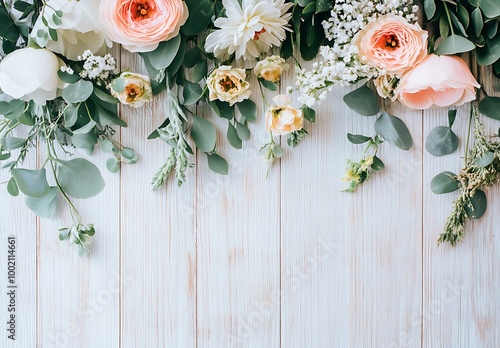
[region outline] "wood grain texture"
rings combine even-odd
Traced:
[[[380,155],[387,165],[383,173],[376,175],[352,194],[342,192],[346,185],[341,180],[345,172],[345,159],[359,160],[364,149],[363,145],[349,145],[345,133],[372,135],[375,118],[362,117],[349,110],[342,101],[342,96],[350,90],[336,88],[319,107],[317,122],[311,126],[311,138],[306,140],[282,162],[282,287],[283,291],[282,328],[282,347],[366,347],[420,346],[420,322],[414,322],[411,317],[421,311],[422,215],[421,170],[421,113],[404,111],[399,107],[393,107],[389,112],[402,118],[413,133],[414,148],[409,152],[404,152],[387,143],[383,145]]]
[[[25,206],[23,194],[17,197],[11,197],[7,192],[5,185],[0,187],[0,207],[1,211],[0,220],[0,276],[1,292],[0,301],[2,328],[0,336],[0,347],[32,347],[36,345],[37,291],[37,276],[36,272],[37,256],[37,217]],[[10,298],[7,294],[10,289],[6,288],[8,284],[8,239],[11,235],[16,238],[16,255],[15,266],[16,270],[15,283],[16,298],[15,313],[9,312]],[[7,324],[10,319],[10,314],[15,314],[16,329],[15,341],[8,339]],[[35,165],[36,150],[25,163],[26,167]],[[2,170],[0,174],[0,182],[4,182],[10,179],[8,171]],[[22,136],[24,132],[15,130],[13,136]]]
[[[208,168],[206,157],[203,153],[198,156],[197,215],[198,259],[198,347],[278,347],[280,340],[280,308],[272,303],[272,296],[280,290],[280,168],[279,163],[273,167],[266,180],[267,165],[259,155],[259,148],[269,140],[269,135],[264,129],[263,105],[256,81],[252,79],[253,92],[251,97],[257,104],[257,121],[251,125],[252,140],[243,144],[243,149],[237,150],[231,147],[226,140],[227,120],[217,119],[207,108],[203,109],[204,115],[216,124],[221,140],[216,147],[217,151],[228,160],[230,167],[229,176],[222,176],[212,173]]]
[[[147,136],[162,123],[168,111],[160,95],[152,105],[139,109],[123,107],[122,112],[129,127],[122,132],[122,143],[136,150],[140,158],[140,163],[122,169],[120,216],[121,236],[121,278],[123,282],[123,291],[121,295],[121,347],[194,347],[196,340],[196,254],[195,232],[196,220],[195,209],[196,179],[194,170],[188,170],[188,184],[178,189],[172,180],[167,187],[153,192],[150,183],[153,176],[168,156],[168,145],[157,139],[152,141],[146,140]],[[122,56],[122,68],[144,73],[142,59],[125,52]]]
[[[429,190],[430,182],[435,175],[443,171],[459,172],[463,165],[467,128],[470,112],[470,105],[458,108],[457,120],[454,128],[460,139],[459,156],[455,155],[438,158],[425,154],[424,189],[424,303],[422,316],[424,327],[424,346],[483,347],[497,347],[500,343],[500,319],[498,315],[500,308],[500,299],[498,292],[500,272],[496,269],[500,261],[500,243],[497,237],[499,221],[498,217],[500,190],[498,185],[486,190],[488,198],[488,207],[484,216],[479,220],[467,223],[464,241],[453,247],[446,244],[438,246],[436,241],[445,224],[445,220],[451,211],[451,204],[457,194],[435,195]],[[424,124],[425,135],[434,127],[447,124],[446,112],[435,110],[425,112]],[[480,81],[488,94],[494,95],[493,77],[490,71],[482,71]],[[499,122],[482,117],[487,133],[493,133],[498,131]]]

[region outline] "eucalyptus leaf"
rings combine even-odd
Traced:
[[[500,2],[497,0],[480,0],[482,1],[478,1],[480,7],[486,16],[490,18],[494,18],[500,16]]]
[[[435,53],[438,55],[451,55],[459,53],[462,53],[474,50],[476,46],[475,47],[474,43],[467,39],[462,36],[456,34],[452,34],[442,41]]]
[[[480,101],[479,106],[479,111],[483,114],[488,117],[496,120],[500,120],[500,97],[489,97],[487,96]]]
[[[27,139],[15,137],[6,137],[1,139],[0,143],[5,150],[9,151],[17,149],[22,147]]]
[[[108,93],[104,91],[99,88],[94,88],[94,92],[93,90],[95,96],[102,101],[111,104],[119,104],[119,100]]]
[[[359,114],[366,116],[373,116],[379,113],[380,109],[377,97],[374,91],[368,87],[367,88],[366,84],[347,94],[343,97],[343,101],[347,104],[347,106]]]
[[[482,66],[486,66],[490,65],[494,63],[500,59],[500,35],[499,35],[491,39],[486,39],[485,42],[484,47],[478,47],[477,52],[477,60],[478,64]]]
[[[313,123],[315,122],[316,118],[316,111],[306,106],[303,106],[301,109],[303,113],[303,117],[307,120]]]
[[[45,195],[49,192],[50,188],[47,181],[46,176],[46,172],[45,167],[39,170],[35,170],[15,168],[11,170],[12,176],[13,176],[20,191],[27,196],[34,197],[41,197]]]
[[[110,158],[106,161],[106,166],[109,172],[113,173],[117,173],[120,169],[120,162],[114,157]]]
[[[476,160],[475,164],[481,167],[486,167],[492,163],[495,157],[494,153],[490,151],[488,151],[480,158]]]
[[[163,41],[159,43],[158,47],[154,50],[150,52],[145,52],[139,53],[142,57],[146,56],[149,62],[155,69],[160,70],[167,68],[172,62],[176,56],[180,46],[181,42],[181,37],[182,36],[178,35],[173,38],[167,41]]]
[[[215,128],[211,122],[203,118],[193,115],[193,125],[191,129],[191,135],[196,145],[200,151],[205,152],[211,152],[215,148],[216,140],[216,132]]]
[[[19,189],[15,180],[14,177],[11,177],[7,184],[7,190],[10,195],[16,197],[19,195]]]
[[[469,201],[465,206],[465,210],[469,216],[475,219],[478,219],[483,216],[486,211],[487,207],[487,198],[485,192],[481,190],[477,189],[474,194]]]
[[[37,215],[43,218],[52,218],[55,216],[57,209],[57,199],[58,187],[51,187],[47,194],[41,197],[35,198],[37,197],[26,197],[25,200],[26,206],[31,210]]]
[[[479,8],[475,8],[473,12],[472,10],[471,16],[472,26],[474,30],[474,34],[477,38],[478,37],[480,36],[484,26],[484,20],[483,22],[482,12]]]
[[[409,150],[412,146],[412,140],[411,135],[408,129],[402,120],[385,112],[383,112],[381,116],[376,120],[375,125],[375,130],[377,134],[387,141],[395,145],[403,150]]]
[[[355,134],[347,133],[347,137],[350,142],[354,144],[362,144],[367,142],[372,139],[370,137],[359,134]]]
[[[0,23],[2,23],[0,26],[0,37],[12,42],[16,42],[19,37],[19,30],[13,21],[11,17],[7,11],[4,6],[0,6]]]
[[[436,156],[442,156],[450,154],[457,150],[459,141],[457,136],[450,127],[444,126],[438,126],[431,131],[427,137],[425,145],[426,149],[431,155]]]
[[[98,142],[97,135],[95,131],[91,132],[82,134],[74,134],[72,138],[72,144],[77,148],[81,149],[85,149],[89,155],[93,153],[95,146]]]
[[[77,198],[87,198],[94,197],[102,191],[105,185],[104,181],[98,168],[90,162],[82,158],[78,158],[67,161],[61,160],[56,160],[57,166],[57,178],[62,188],[69,196]]]
[[[89,81],[84,80],[80,80],[75,83],[71,84],[64,89],[62,96],[68,103],[79,103],[87,100],[91,95],[93,91],[93,84]]]
[[[261,78],[258,78],[258,80],[262,86],[271,91],[276,91],[277,89],[277,85],[273,82],[265,80]]]
[[[458,110],[454,109],[448,111],[448,124],[450,128],[452,127],[456,119],[457,111]]]
[[[183,86],[184,105],[191,105],[196,103],[201,98],[203,91],[199,84],[198,83],[194,83],[186,80]]]
[[[73,84],[71,83],[75,83],[81,79],[79,75],[74,73],[72,74],[69,73],[64,71],[58,70],[57,73],[59,79],[66,83]]]
[[[231,123],[228,123],[227,136],[227,138],[229,142],[231,145],[232,146],[237,149],[241,149],[242,147],[242,140],[240,139],[236,129]]]
[[[213,0],[184,0],[188,8],[189,15],[185,23],[182,27],[181,30],[185,35],[190,36],[194,36],[198,35],[205,30],[208,25],[212,22],[212,17],[215,16],[215,9]]]
[[[435,0],[425,0],[423,1],[424,7],[424,11],[427,18],[428,19],[430,20],[434,15],[436,11],[436,7]]]
[[[385,167],[385,165],[381,159],[376,156],[373,157],[373,162],[371,166],[371,168],[373,171],[378,172],[384,169]]]
[[[438,194],[443,194],[453,192],[459,189],[459,182],[457,179],[456,174],[446,171],[436,175],[431,181],[431,189],[433,193]]]
[[[226,175],[227,175],[229,170],[229,166],[226,160],[220,156],[216,154],[207,154],[207,157],[209,169],[219,174]]]
[[[236,124],[236,128],[238,136],[241,140],[249,140],[251,135],[249,128],[244,124],[237,122]]]
[[[247,120],[252,121],[256,120],[257,107],[255,103],[251,100],[247,99],[237,103],[236,104],[240,112]]]

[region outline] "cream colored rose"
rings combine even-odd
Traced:
[[[475,89],[480,87],[464,60],[456,56],[439,56],[431,54],[412,70],[403,75],[396,92],[401,103],[407,107],[413,109],[426,109],[434,107],[438,107],[459,106],[476,98],[476,94]]]
[[[399,78],[396,76],[386,75],[382,75],[374,80],[374,84],[378,93],[380,97],[384,98],[388,98],[392,101],[397,100],[396,89],[399,82]]]
[[[257,77],[274,83],[279,81],[283,72],[288,70],[289,66],[282,57],[275,55],[267,57],[263,60],[259,61],[256,65],[254,69],[254,73]]]
[[[376,21],[369,24],[354,37],[354,44],[358,49],[358,55],[361,62],[380,69],[391,75],[400,75],[412,68],[426,57],[427,53],[427,42],[428,32],[420,28],[418,24],[410,24],[404,18],[394,15],[380,16]]]
[[[149,77],[140,74],[127,72],[123,72],[119,77],[112,82],[111,87],[111,94],[123,104],[136,108],[143,106],[144,104],[152,99],[152,90]]]
[[[37,49],[26,47],[15,51],[6,56],[0,63],[0,90],[13,98],[28,101],[33,100],[36,104],[45,105],[46,101],[55,99],[58,95],[58,89],[64,88],[64,84],[59,78],[57,73],[61,66],[66,66],[55,54],[48,50],[44,49]]]
[[[279,135],[285,135],[303,128],[303,118],[302,111],[294,108],[291,106],[292,100],[286,95],[278,95],[273,98],[275,106],[270,107],[266,114],[266,129],[276,136]]]
[[[213,71],[207,79],[207,84],[209,91],[209,98],[211,101],[217,99],[221,101],[227,102],[231,105],[246,99],[251,95],[250,84],[244,79],[246,78],[245,69],[233,68],[230,66],[222,66]]]
[[[100,0],[86,0],[82,1],[72,0],[48,0],[44,8],[44,18],[48,22],[50,27],[56,30],[58,38],[56,42],[47,35],[45,39],[37,36],[38,30],[46,30],[46,27],[42,21],[42,15],[37,20],[31,34],[30,39],[35,41],[39,46],[44,47],[54,52],[59,53],[71,60],[76,60],[84,51],[88,50],[97,55],[104,55],[106,52],[106,48],[112,46],[112,42],[105,34],[101,23],[98,16],[96,16],[96,9],[99,5]],[[55,24],[52,17],[56,10],[62,11],[61,23]]]

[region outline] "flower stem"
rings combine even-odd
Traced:
[[[471,107],[470,115],[468,123],[466,143],[464,159],[464,163],[465,165],[467,164],[469,151],[470,138],[472,123],[473,116],[475,108],[474,107],[474,103]]]

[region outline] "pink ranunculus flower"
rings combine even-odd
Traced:
[[[475,89],[480,87],[464,60],[456,56],[439,56],[431,54],[413,69],[403,75],[397,88],[396,93],[401,103],[407,107],[413,109],[427,109],[433,107],[459,106],[476,98]]]
[[[159,43],[170,39],[178,35],[180,28],[186,21],[188,17],[188,9],[184,1],[180,0],[102,0],[99,7],[99,14],[106,33],[112,40],[123,45],[128,50],[132,52],[147,52],[152,51],[157,48]]]
[[[427,42],[428,32],[420,28],[418,24],[410,24],[404,18],[394,15],[380,16],[376,21],[369,24],[362,30],[358,33],[354,39],[354,44],[358,49],[358,54],[360,61],[366,64],[380,69],[391,75],[399,75],[410,69],[425,58],[427,54]]]

